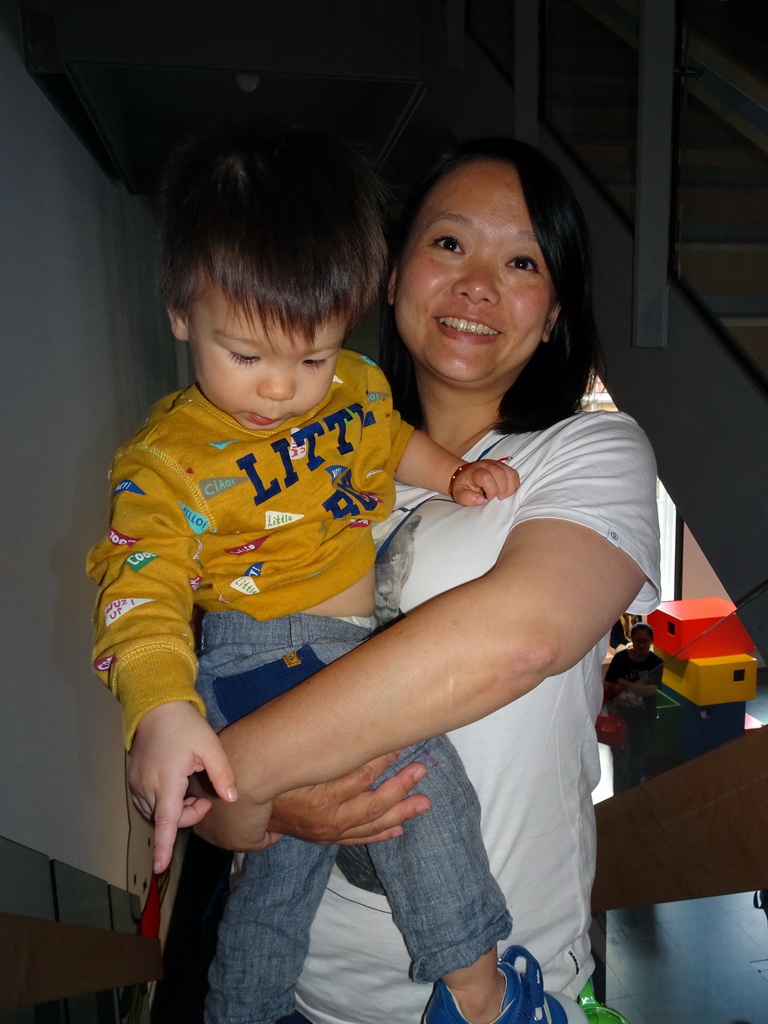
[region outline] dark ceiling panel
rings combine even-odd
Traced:
[[[231,0],[224,6],[206,0],[136,0],[123,4],[93,0],[53,0],[50,10],[21,5],[26,66],[105,170],[133,193],[152,194],[156,189],[160,167],[171,148],[185,135],[209,123],[237,116],[277,116],[342,134],[361,145],[396,186],[407,186],[421,167],[425,150],[432,156],[451,139],[446,127],[426,100],[422,72],[420,3],[415,0],[269,0]]]
[[[224,70],[236,68],[316,75],[345,75],[351,77],[418,78],[421,70],[420,0],[229,0],[218,4],[210,0],[105,0],[54,0],[56,34],[61,55],[67,59],[184,67],[206,67]]]
[[[344,135],[362,145],[374,160],[378,158],[417,87],[412,83],[326,78],[307,76],[224,72],[206,69],[192,70],[165,67],[153,68],[70,62],[69,74],[128,190],[135,193],[154,193],[160,168],[169,149],[189,133],[211,123],[237,117],[275,116]],[[244,91],[237,81],[242,81],[252,91]]]

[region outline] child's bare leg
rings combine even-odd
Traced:
[[[502,1001],[506,987],[506,980],[497,967],[497,952],[495,947],[471,965],[448,973],[442,979],[456,1001],[461,1013],[470,1024],[491,1024],[500,1014]]]

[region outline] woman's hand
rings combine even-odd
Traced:
[[[413,787],[426,773],[426,767],[417,763],[411,764],[373,790],[369,788],[375,780],[396,758],[397,754],[386,754],[330,782],[298,788],[275,799],[269,825],[272,830],[318,844],[359,845],[383,841],[402,834],[402,823],[429,810],[431,801],[423,794],[407,795]]]
[[[336,779],[321,784],[300,787],[282,795],[271,802],[261,804],[244,795],[234,804],[227,804],[206,792],[213,805],[204,819],[195,826],[196,833],[214,845],[238,851],[255,851],[272,844],[283,834],[322,844],[338,842],[348,846],[386,840],[402,833],[402,823],[428,810],[431,801],[419,793],[408,798],[408,793],[426,773],[426,768],[419,763],[410,764],[373,791],[368,788],[396,758],[398,754],[386,754]]]

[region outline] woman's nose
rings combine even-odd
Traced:
[[[499,299],[499,283],[495,271],[487,264],[479,260],[467,263],[455,283],[454,291],[458,294],[467,296],[472,303],[477,304],[483,302],[496,303]]]

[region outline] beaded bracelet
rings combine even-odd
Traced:
[[[450,479],[448,490],[448,495],[455,501],[453,491],[455,482],[460,473],[468,466],[472,464],[469,462],[464,462],[455,470]]]

